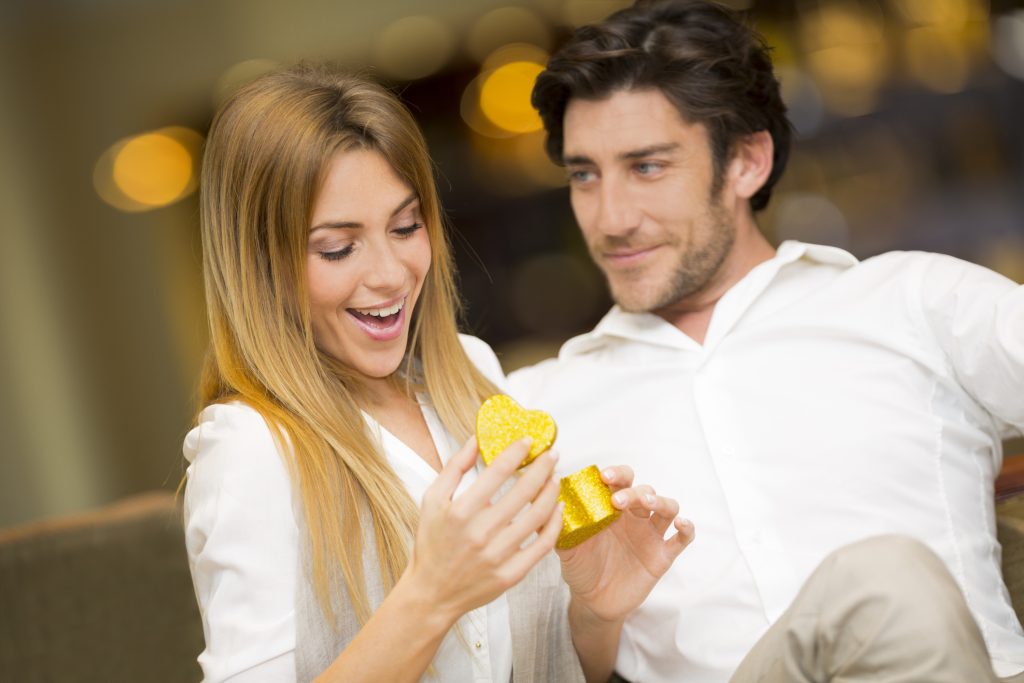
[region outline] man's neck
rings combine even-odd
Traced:
[[[775,250],[763,235],[752,219],[738,228],[735,243],[719,269],[704,288],[664,308],[653,312],[672,324],[700,344],[704,343],[715,307],[720,299],[755,267],[775,256]]]

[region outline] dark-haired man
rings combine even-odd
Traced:
[[[572,207],[592,256],[606,276],[616,305],[593,331],[567,342],[556,359],[512,375],[513,387],[527,404],[549,410],[559,423],[562,464],[567,468],[631,458],[636,473],[679,501],[695,523],[698,539],[624,626],[615,669],[626,679],[640,683],[754,681],[992,681],[1024,670],[1024,637],[1001,578],[991,487],[1002,457],[1000,440],[1024,431],[1024,288],[983,268],[933,253],[890,253],[861,262],[840,249],[787,241],[776,250],[760,233],[755,218],[785,166],[790,140],[784,108],[763,41],[726,10],[707,2],[647,1],[579,31],[552,57],[533,94],[547,130],[549,154],[569,171]]]

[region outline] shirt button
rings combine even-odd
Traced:
[[[482,643],[480,641],[476,641],[474,646],[475,646],[476,649],[480,649],[482,647]]]

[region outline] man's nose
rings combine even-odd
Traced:
[[[635,230],[639,222],[639,212],[626,183],[614,177],[608,177],[603,179],[599,189],[596,222],[597,228],[604,234],[610,236],[623,236]]]

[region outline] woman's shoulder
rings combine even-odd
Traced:
[[[261,413],[245,403],[235,401],[209,405],[200,414],[196,424],[186,435],[183,446],[183,456],[189,461],[188,474],[189,484],[193,485],[201,481],[207,485],[220,488],[224,483],[253,485],[258,482],[288,480],[288,473],[272,431]]]
[[[494,351],[486,342],[477,337],[465,334],[459,334],[460,341],[469,359],[478,370],[489,380],[504,390],[507,384],[504,372]]]

